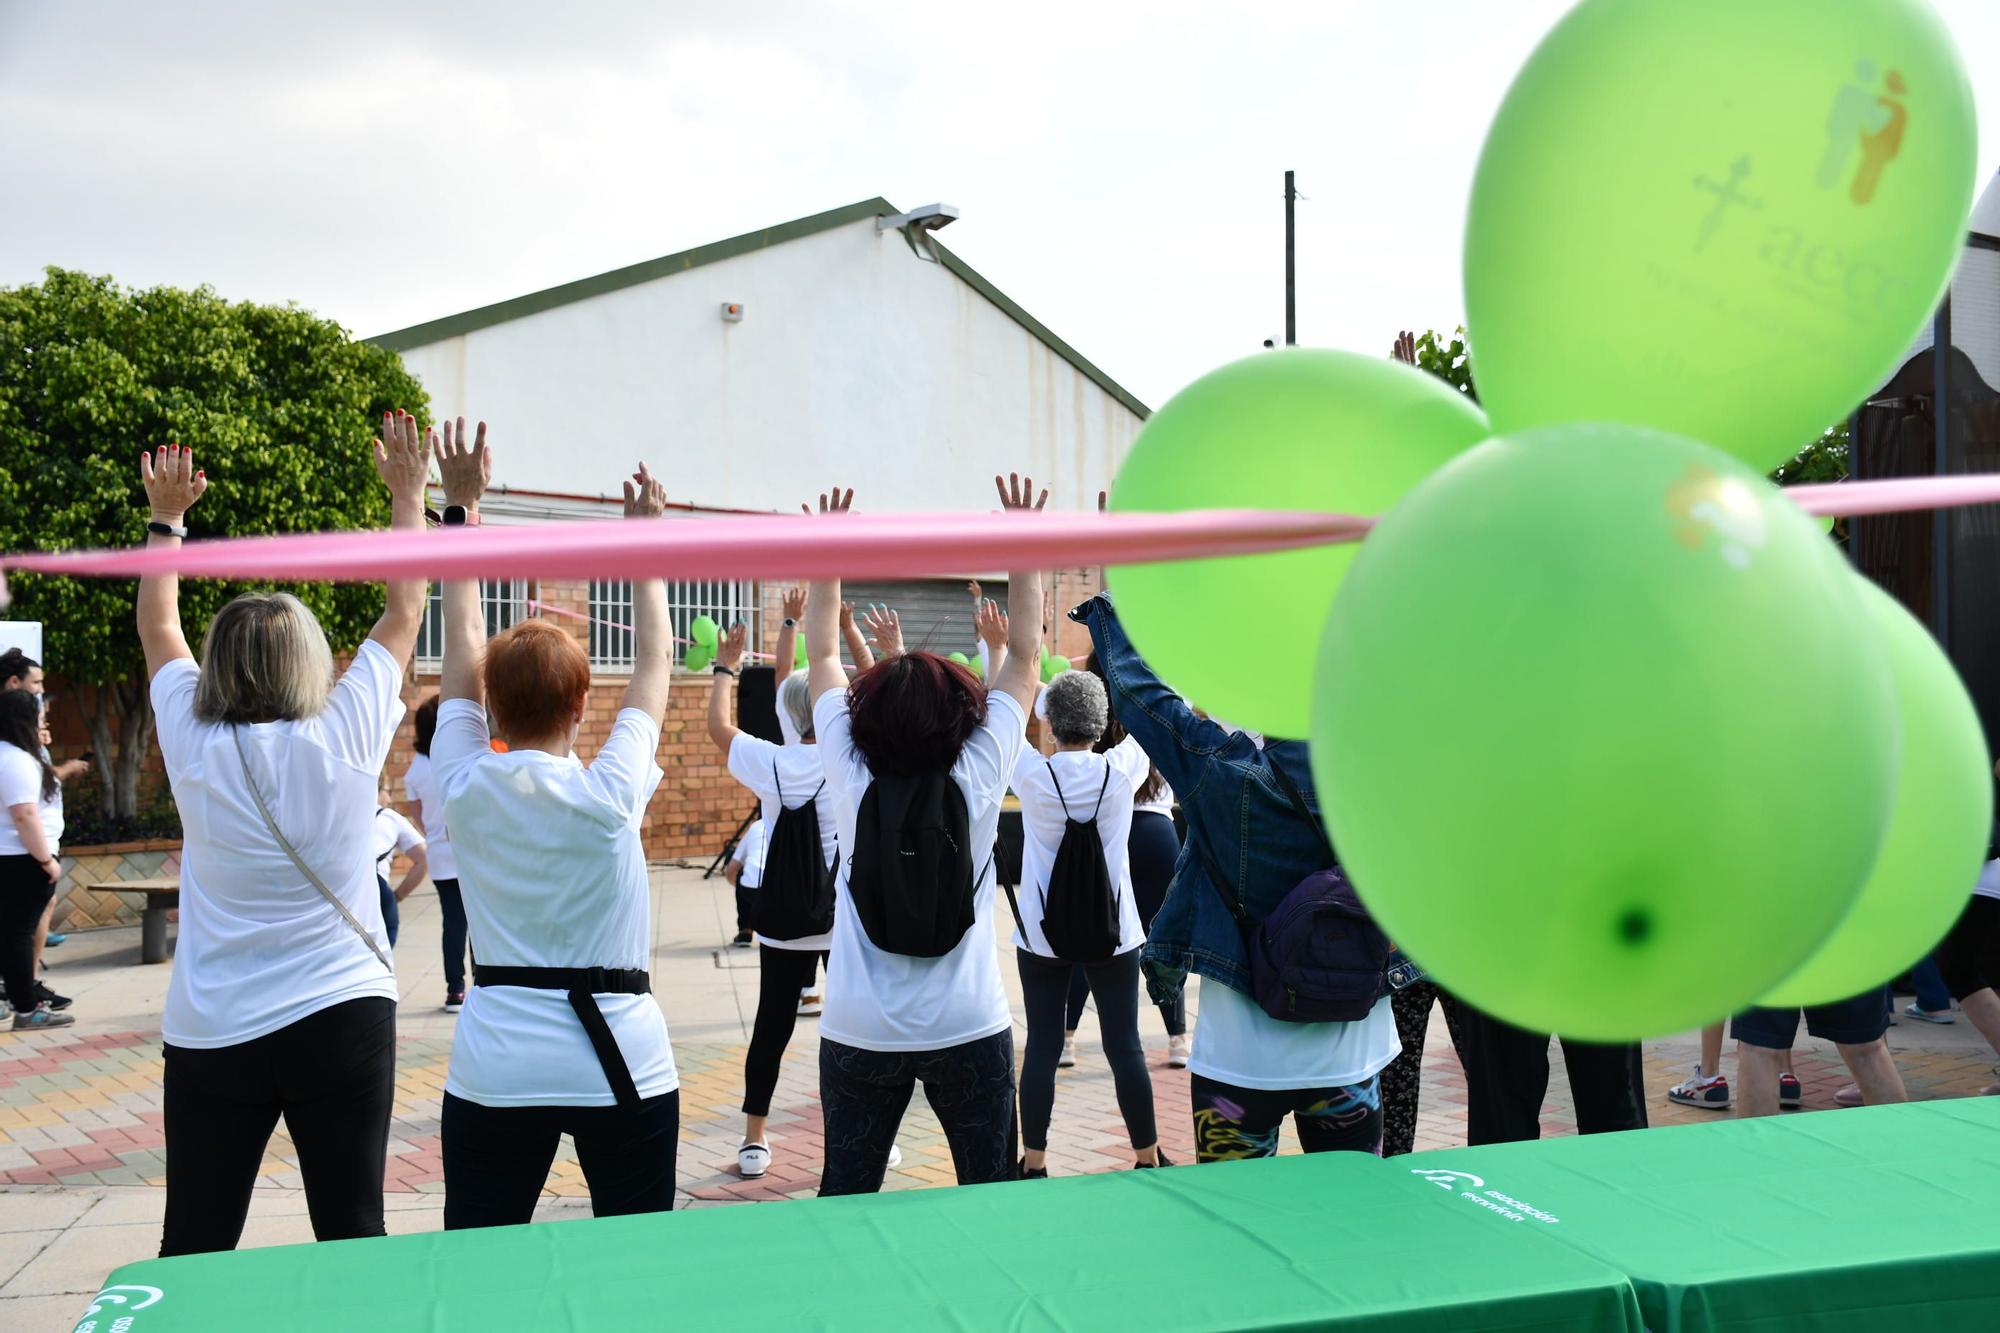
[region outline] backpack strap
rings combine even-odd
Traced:
[[[1212,884],[1241,931],[1247,933],[1254,925],[1228,878],[1206,849],[1201,838],[1191,826],[1188,842],[1196,851]]]
[[[1295,783],[1274,760],[1267,765],[1295,812],[1314,829],[1326,853],[1330,865],[1338,865],[1338,860],[1325,827],[1324,821],[1310,810]]]
[[[774,785],[777,791],[777,796],[781,809],[785,806],[782,788],[782,782],[777,763],[774,756],[773,761],[773,771]]]
[[[1051,758],[1045,756],[1045,766],[1049,773],[1065,817],[1068,818],[1068,810],[1066,797],[1061,788],[1053,767]]]
[[[1107,762],[1103,779],[1101,783],[1099,795],[1093,809],[1092,821],[1095,822],[1101,812],[1102,801],[1108,787],[1108,780],[1110,772],[1110,766]]]

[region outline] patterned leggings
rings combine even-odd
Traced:
[[[1454,1050],[1463,1054],[1462,1019],[1458,1001],[1428,981],[1421,981],[1391,994],[1392,1008],[1403,1051],[1380,1075],[1383,1113],[1383,1157],[1407,1154],[1412,1151],[1419,1110],[1424,1045],[1434,1001],[1442,1006]]]
[[[1287,1113],[1293,1116],[1302,1148],[1307,1153],[1334,1151],[1380,1152],[1382,1124],[1377,1077],[1345,1087],[1287,1090],[1243,1089],[1194,1074],[1190,1083],[1197,1156],[1200,1163],[1270,1157],[1277,1155],[1280,1128]]]
[[[916,1085],[920,1082],[948,1140],[959,1184],[986,1183],[1016,1178],[1018,1145],[1012,1030],[949,1048],[916,1052],[875,1052],[820,1037],[820,1067],[825,1153],[820,1196],[878,1193],[884,1180],[888,1155]]]

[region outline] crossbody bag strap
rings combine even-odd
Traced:
[[[265,827],[295,867],[322,896],[393,975],[394,967],[389,957],[368,931],[307,864],[278,826],[254,780],[241,737],[241,726],[232,726],[231,731],[246,785]]]

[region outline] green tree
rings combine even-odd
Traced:
[[[1477,403],[1478,396],[1474,383],[1464,327],[1460,325],[1448,340],[1435,330],[1428,330],[1416,340],[1416,367],[1437,376]]]
[[[426,418],[428,398],[394,353],[352,340],[341,327],[297,307],[227,302],[208,288],[128,290],[105,278],[49,268],[42,283],[0,290],[0,549],[54,550],[140,544],[148,516],[136,473],[139,453],[163,441],[188,445],[216,485],[188,517],[192,537],[363,529],[386,524],[389,500],[373,471],[370,443],[384,410],[397,406]],[[135,623],[135,583],[19,574],[11,580],[14,618],[44,621],[47,670],[64,678],[87,724],[101,765],[103,814],[128,819],[139,809],[138,778],[152,747],[153,720]],[[381,586],[310,584],[292,589],[318,614],[337,652],[357,644],[382,609]],[[184,621],[195,644],[218,607],[251,585],[189,580],[181,594]]]

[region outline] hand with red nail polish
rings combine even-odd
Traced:
[[[192,451],[176,444],[160,445],[155,453],[142,453],[140,459],[141,480],[146,492],[153,520],[180,527],[187,511],[207,489],[206,473],[194,468]]]

